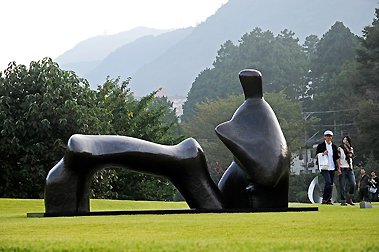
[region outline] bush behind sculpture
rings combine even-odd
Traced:
[[[12,62],[0,75],[0,123],[0,197],[42,198],[43,194],[44,183],[48,171],[64,154],[68,138],[74,133],[91,134],[120,134],[129,133],[148,140],[171,143],[175,141],[174,130],[176,117],[172,117],[172,111],[167,100],[156,100],[153,93],[137,101],[127,87],[129,79],[120,84],[119,79],[106,81],[97,91],[91,90],[86,80],[79,77],[73,72],[61,70],[58,65],[49,58],[30,63],[29,67]],[[110,183],[121,176],[112,171],[106,171],[95,178],[94,190],[99,197],[109,190]],[[173,195],[171,184],[169,189]],[[142,181],[150,178],[141,178]]]

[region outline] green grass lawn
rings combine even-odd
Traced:
[[[342,207],[338,205],[331,206],[319,205],[319,212],[255,213],[144,215],[98,216],[76,217],[41,218],[26,218],[26,212],[44,212],[43,200],[0,199],[0,251],[379,251],[379,204],[374,204],[372,209],[360,209],[358,205],[354,207],[348,206]],[[91,210],[96,211],[107,210],[188,208],[187,203],[98,200],[91,200]],[[289,204],[294,207],[315,206],[303,204]]]

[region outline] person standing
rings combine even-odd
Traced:
[[[369,198],[370,202],[374,202],[378,201],[378,195],[379,179],[376,175],[376,173],[373,169],[370,174],[371,176],[370,180],[369,181]]]
[[[362,201],[368,201],[368,195],[369,181],[369,177],[366,173],[364,168],[361,168],[360,170],[360,174],[358,177],[358,190],[359,200]]]
[[[333,132],[327,129],[324,133],[324,142],[320,143],[317,147],[316,151],[316,155],[320,154],[324,157],[326,156],[328,160],[326,168],[321,169],[321,173],[324,179],[325,184],[323,194],[322,204],[326,204],[333,205],[332,200],[331,202],[334,177],[335,172],[338,168],[339,164],[338,160],[339,160],[338,150],[336,145],[332,143]]]
[[[352,165],[353,157],[353,149],[350,136],[344,136],[341,144],[338,148],[340,159],[339,158],[338,174],[340,190],[340,197],[341,205],[344,206],[348,204],[354,206],[353,199],[355,187],[355,179],[353,171],[353,163]],[[347,195],[346,194],[346,183],[348,188]]]

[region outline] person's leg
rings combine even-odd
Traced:
[[[347,173],[346,175],[346,169],[341,168],[341,173],[338,177],[339,181],[340,200],[341,205],[346,205],[345,190],[345,185]]]
[[[368,201],[369,200],[368,195],[368,188],[367,187],[361,190],[363,190],[363,201]]]
[[[369,202],[373,202],[373,198],[374,194],[370,192],[368,194]]]
[[[369,200],[368,199],[367,193],[368,194],[367,190],[368,192],[367,188],[360,188],[359,191],[359,200],[360,202],[365,201]]]
[[[329,201],[331,200],[332,188],[332,182],[331,177],[329,171],[325,170],[322,170],[321,173],[324,179],[324,185],[323,198],[322,203],[325,204]]]
[[[329,171],[329,174],[331,182],[330,189],[329,202],[331,202],[332,197],[332,193],[334,182],[335,171],[333,170],[334,171]]]
[[[346,202],[351,205],[354,205],[353,200],[356,183],[355,185],[355,177],[353,171],[349,169],[348,171],[347,169],[346,175],[348,187],[347,201]]]

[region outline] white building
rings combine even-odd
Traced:
[[[316,164],[316,160],[314,159],[315,153],[315,149],[305,149],[299,154],[293,154],[293,156],[290,168],[290,173],[298,175],[304,173],[316,173],[318,172],[318,168]]]

